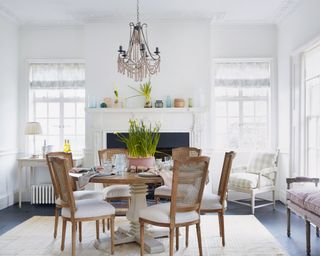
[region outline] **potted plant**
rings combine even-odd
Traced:
[[[115,88],[114,91],[115,98],[113,106],[116,108],[120,108],[121,107],[121,103],[119,99],[119,92],[118,88]]]
[[[149,79],[149,81],[143,84],[140,84],[139,89],[133,88],[135,87],[130,86],[128,86],[139,94],[137,95],[132,96],[132,97],[141,96],[145,97],[145,103],[144,107],[147,108],[152,108],[151,95],[152,85],[151,87],[151,82]]]
[[[153,127],[151,124],[147,125],[142,121],[140,121],[129,119],[129,126],[128,137],[120,133],[115,133],[121,141],[126,144],[128,151],[128,158],[129,166],[142,166],[150,168],[154,166],[155,160],[154,156],[157,150],[157,146],[160,138],[160,134],[159,132],[160,128],[160,124],[158,123]]]

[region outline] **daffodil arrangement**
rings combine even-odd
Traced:
[[[117,132],[116,134],[120,140],[122,142],[126,144],[128,151],[129,157],[154,157],[160,137],[159,129],[160,131],[160,124],[156,122],[155,126],[145,124],[143,121],[139,121],[131,119],[129,121],[129,125],[128,137],[122,134]]]

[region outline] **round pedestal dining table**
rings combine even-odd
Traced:
[[[126,216],[130,223],[129,225],[119,227],[116,232],[115,237],[115,244],[121,244],[135,242],[140,244],[140,232],[139,215],[139,211],[147,207],[147,201],[146,199],[148,184],[159,184],[164,180],[159,176],[154,176],[142,177],[135,173],[123,172],[121,175],[117,175],[94,177],[90,179],[90,183],[101,183],[110,185],[117,184],[127,184],[130,186],[131,202],[128,210]],[[165,229],[159,229],[153,230],[147,226],[145,232],[144,246],[145,250],[149,253],[159,253],[165,251],[163,244],[154,238],[168,236],[168,231]],[[95,245],[97,249],[101,249],[109,243],[105,243],[102,241],[97,241]]]

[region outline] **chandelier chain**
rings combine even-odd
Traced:
[[[140,17],[139,10],[139,0],[137,0],[137,23],[139,23],[139,19],[140,21],[139,17],[140,19],[139,15]]]

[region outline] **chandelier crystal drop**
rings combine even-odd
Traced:
[[[130,39],[128,49],[126,52],[120,44],[118,52],[118,72],[128,76],[136,81],[141,81],[145,78],[155,74],[160,71],[160,52],[157,46],[152,54],[148,44],[147,31],[147,23],[141,23],[139,19],[139,0],[137,0],[137,21],[135,25],[133,22],[129,22],[130,32]]]

